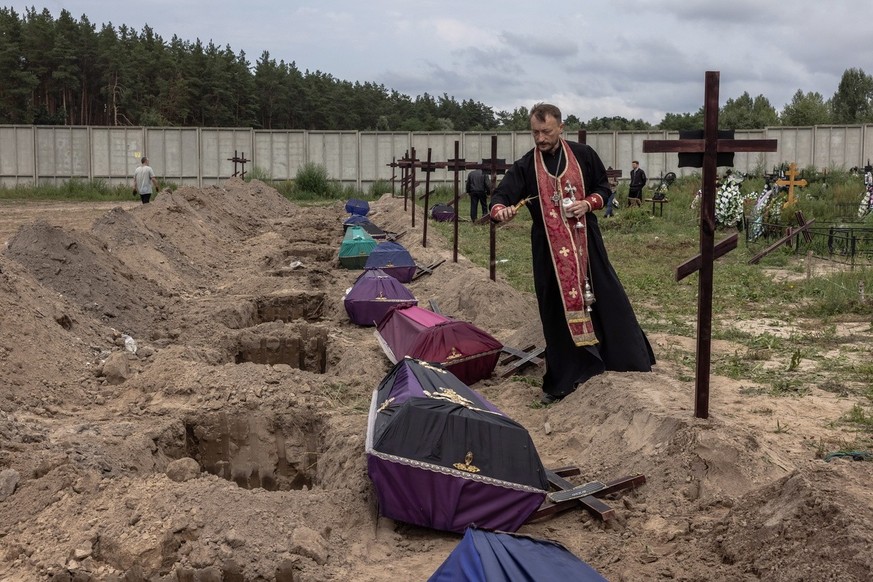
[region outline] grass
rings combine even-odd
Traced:
[[[80,201],[87,202],[139,200],[131,195],[132,186],[128,184],[112,186],[102,180],[82,180],[74,179],[58,184],[21,185],[10,188],[0,188],[0,200],[31,201]]]
[[[711,372],[760,386],[744,389],[740,393],[801,398],[817,385],[851,398],[873,399],[863,387],[873,385],[873,364],[842,364],[825,359],[820,353],[834,347],[838,323],[848,320],[873,321],[873,300],[860,298],[859,287],[873,291],[873,269],[859,268],[826,276],[805,277],[804,255],[787,248],[771,253],[755,266],[747,262],[765,246],[743,242],[744,234],[741,230],[739,247],[718,260],[714,270],[713,339],[729,341],[740,346],[734,353],[713,357]],[[698,283],[696,274],[676,283],[674,267],[698,253],[699,225],[691,203],[700,180],[680,179],[672,188],[662,216],[652,217],[650,207],[626,208],[623,200],[615,218],[598,218],[610,259],[632,301],[639,320],[649,334],[658,332],[687,337],[695,337]],[[497,276],[518,289],[533,292],[529,244],[530,215],[524,211],[512,222],[497,228]],[[840,200],[854,200],[862,187],[860,178],[842,176],[847,183],[838,183],[838,176],[831,175],[829,188],[818,187],[808,195],[799,195],[798,210],[822,223],[841,221],[827,195],[835,195]],[[464,222],[459,225],[459,250],[477,264],[488,267],[489,228]],[[679,381],[694,381],[695,353],[673,347],[659,351],[659,358],[680,365]],[[767,320],[799,328],[788,336],[744,328],[742,321]],[[452,224],[434,224],[447,240],[452,241]],[[433,203],[451,200],[452,191],[437,194]],[[776,269],[796,276],[778,280],[770,273]],[[738,231],[734,229],[718,229],[716,241]],[[460,199],[462,218],[467,214],[469,199]],[[804,329],[813,318],[816,324]],[[840,338],[846,344],[851,338]]]

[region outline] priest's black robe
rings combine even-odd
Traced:
[[[650,371],[655,359],[649,341],[639,325],[629,300],[609,260],[595,214],[587,213],[586,226],[592,289],[596,298],[591,316],[598,344],[591,346],[576,346],[569,331],[556,275],[553,266],[541,210],[536,199],[526,205],[532,216],[531,239],[534,283],[546,347],[545,353],[546,371],[543,381],[543,391],[557,397],[563,397],[575,390],[578,385],[605,371]],[[506,206],[519,203],[522,199],[538,195],[533,149],[509,168],[492,196],[491,206],[499,204]],[[566,142],[579,162],[584,179],[586,197],[599,193],[599,200],[607,201],[610,193],[606,170],[598,155],[590,146],[573,142]],[[544,154],[544,161],[550,175],[560,174],[567,162],[558,154]]]

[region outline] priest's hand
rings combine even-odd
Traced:
[[[509,206],[495,205],[491,211],[491,218],[498,222],[507,222],[513,219],[516,215],[518,211],[515,206]]]
[[[590,203],[586,200],[577,200],[565,208],[576,217],[580,218],[586,213],[591,211],[592,207]]]

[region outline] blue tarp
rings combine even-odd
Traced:
[[[608,582],[597,571],[556,542],[515,534],[492,532],[469,528],[458,545],[430,578],[430,582]]]
[[[348,200],[346,204],[345,209],[348,213],[362,216],[366,216],[369,212],[370,208],[368,202],[360,199],[353,198]]]

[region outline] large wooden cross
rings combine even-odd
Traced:
[[[715,203],[717,168],[717,157],[719,152],[769,152],[777,150],[777,141],[772,139],[739,140],[718,138],[718,121],[719,71],[707,71],[705,75],[704,119],[704,139],[654,140],[643,140],[643,152],[686,153],[703,153],[703,183],[701,204],[698,303],[695,417],[708,419],[710,373],[713,289],[714,236],[716,227],[715,216]]]
[[[797,168],[795,162],[790,163],[788,173],[788,179],[780,179],[775,182],[776,185],[781,186],[788,186],[788,196],[786,206],[791,206],[795,204],[794,186],[802,187],[806,187],[808,184],[805,179],[796,180]]]

